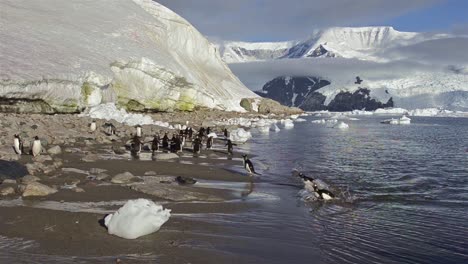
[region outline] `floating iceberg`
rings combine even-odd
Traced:
[[[405,115],[403,115],[399,120],[399,124],[410,124],[411,120],[410,118]]]
[[[326,120],[325,119],[321,119],[319,120],[314,120],[310,122],[312,123],[321,124],[325,124],[326,122]]]
[[[231,130],[230,136],[230,140],[234,142],[240,143],[244,143],[249,140],[252,136],[250,132],[247,131],[242,128],[239,128],[232,131]]]
[[[146,199],[138,199],[136,200],[130,200],[114,214],[110,214],[106,216],[104,222],[109,234],[118,236],[127,239],[133,239],[153,233],[159,230],[162,225],[170,218],[170,209],[165,209],[160,205],[158,205],[151,201]]]
[[[280,129],[276,124],[272,124],[270,128],[271,131],[278,132],[280,131]]]
[[[297,118],[296,120],[295,118],[295,122],[305,122],[308,120],[301,118]]]
[[[344,129],[348,129],[349,127],[349,125],[344,122],[341,121],[334,126],[333,127],[333,128]]]
[[[284,122],[282,122],[285,128],[293,128],[294,126],[294,124],[292,120],[288,119],[284,120]]]

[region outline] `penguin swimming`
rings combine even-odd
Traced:
[[[253,164],[250,160],[250,159],[247,158],[247,155],[243,154],[245,155],[242,155],[243,159],[243,163],[244,167],[249,174],[254,174],[261,175],[256,172],[255,171]]]
[[[140,153],[142,149],[143,144],[138,136],[134,136],[133,141],[132,139],[131,150],[131,154],[134,156],[138,156]]]
[[[95,120],[92,120],[92,121],[89,126],[89,129],[91,133],[96,131],[97,127]]]
[[[335,195],[331,192],[329,190],[323,189],[319,189],[317,185],[317,184],[314,183],[313,188],[317,198],[321,199],[322,200],[331,200],[335,198]]]
[[[31,150],[31,154],[35,157],[40,155],[42,151],[42,147],[41,142],[38,137],[39,136],[36,136],[32,144]]]
[[[16,153],[17,154],[22,155],[20,154],[24,153],[23,143],[21,139],[18,134],[15,134],[14,137],[14,149]]]
[[[136,136],[138,137],[142,137],[142,127],[139,125],[137,125],[136,128]]]

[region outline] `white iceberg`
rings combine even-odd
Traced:
[[[411,120],[410,118],[405,115],[403,115],[399,120],[399,124],[410,124]]]
[[[252,136],[250,132],[243,129],[243,128],[239,128],[232,131],[231,130],[230,136],[230,140],[234,142],[240,143],[244,143],[249,140]]]
[[[312,123],[321,124],[325,124],[326,122],[326,120],[325,119],[321,119],[319,120],[314,120],[310,122]]]
[[[264,133],[269,133],[270,129],[270,127],[268,126],[260,126],[256,128],[259,132]]]
[[[270,128],[271,131],[278,132],[280,131],[280,129],[276,124],[272,124]]]
[[[295,122],[305,122],[308,120],[301,118],[297,118],[296,120],[295,118]]]
[[[170,218],[170,209],[165,209],[160,205],[158,205],[151,201],[146,199],[138,199],[136,200],[130,200],[114,214],[110,214],[106,216],[104,222],[109,234],[118,236],[127,239],[133,239],[153,233],[159,230],[162,225]]]
[[[284,120],[284,122],[282,122],[285,128],[293,128],[294,126],[294,124],[292,120],[288,119]]]
[[[349,127],[349,125],[344,122],[341,121],[338,123],[334,126],[333,126],[334,128],[343,129],[348,129]]]

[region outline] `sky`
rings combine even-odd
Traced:
[[[396,29],[402,31],[433,32],[459,32],[468,33],[468,0],[287,0],[155,0],[168,7],[185,18],[205,35],[213,39],[251,41],[271,41],[294,40],[305,38],[317,29],[336,26],[392,26]]]

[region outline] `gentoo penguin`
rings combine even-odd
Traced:
[[[153,152],[159,151],[159,143],[160,141],[159,136],[157,133],[153,139],[151,149],[152,147],[152,152],[155,153]]]
[[[110,136],[115,135],[116,131],[116,130],[115,126],[111,123],[105,123],[106,133],[106,134]]]
[[[236,144],[232,143],[233,142],[229,139],[228,138],[226,145],[224,145],[228,147],[227,150],[229,155],[233,155],[233,146],[237,146]]]
[[[95,132],[97,128],[97,126],[95,120],[92,120],[92,121],[89,126],[90,132]]]
[[[132,141],[131,148],[131,154],[134,156],[138,156],[140,153],[142,149],[143,144],[142,143],[139,137],[135,135]]]
[[[321,199],[322,200],[330,200],[335,198],[335,195],[329,191],[324,189],[319,189],[317,185],[317,184],[314,183],[313,187],[317,198]]]
[[[136,128],[136,136],[138,137],[142,137],[142,127],[139,125],[137,125]]]
[[[224,137],[226,138],[230,137],[229,136],[227,128],[225,128],[223,132],[224,133]]]
[[[20,154],[24,153],[23,148],[23,143],[21,139],[18,134],[15,134],[14,137],[14,149],[16,153],[17,154],[22,155]]]
[[[35,157],[40,155],[42,151],[42,147],[41,142],[38,137],[39,136],[36,136],[32,144],[31,150],[31,154]]]
[[[162,146],[165,150],[166,149],[169,147],[169,139],[166,131],[165,133],[162,140]]]
[[[244,154],[243,156],[242,154],[243,159],[243,163],[244,167],[249,174],[254,174],[261,175],[257,173],[256,173],[253,165],[251,161],[246,157],[248,156]]]
[[[211,137],[208,137],[207,141],[206,146],[207,149],[211,149],[213,144],[213,137],[209,136]]]
[[[198,136],[194,139],[193,144],[193,153],[195,153],[199,154],[201,150],[202,145],[201,142],[200,138]]]
[[[183,148],[185,144],[185,138],[184,136],[180,136],[179,138],[180,144],[179,143],[179,148],[178,152],[183,152]]]

